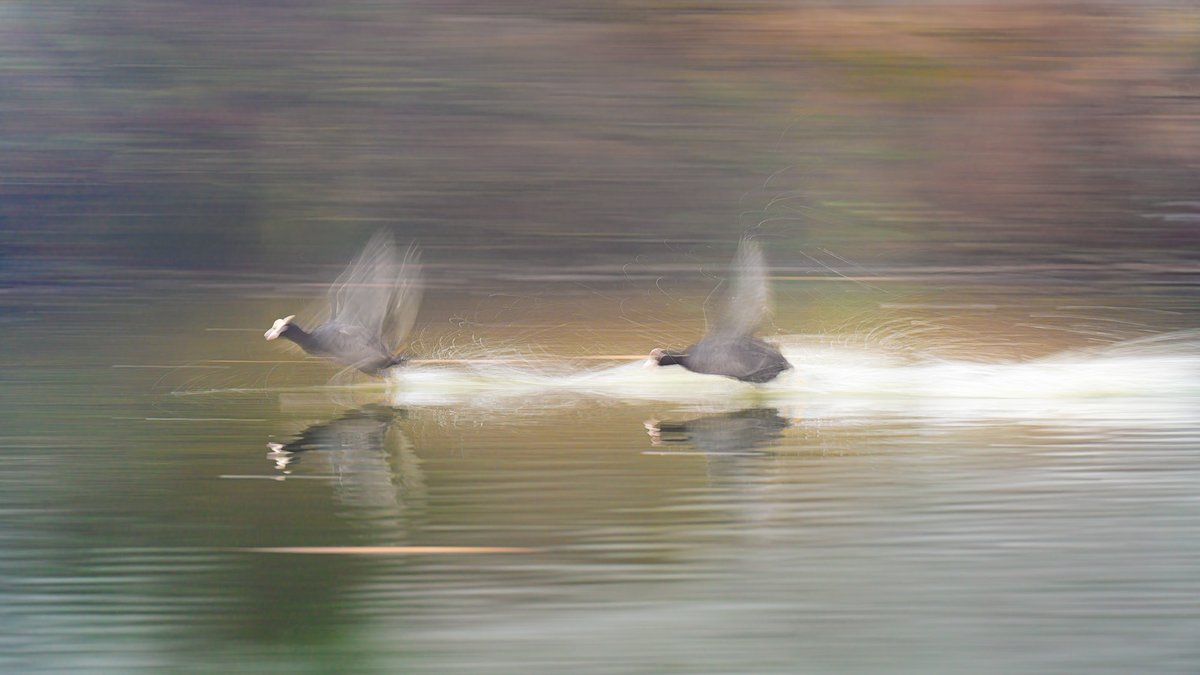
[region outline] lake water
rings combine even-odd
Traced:
[[[308,303],[321,289],[303,278],[163,272],[121,273],[9,288],[4,294],[0,462],[0,666],[7,672],[914,672],[1196,672],[1200,667],[1200,340],[1193,319],[1194,277],[1169,270],[1103,274],[1059,269],[812,275],[776,268],[776,314],[766,333],[783,344],[796,369],[763,388],[641,364],[638,356],[661,344],[681,347],[700,332],[710,280],[667,272],[633,276],[621,266],[590,273],[539,270],[487,283],[451,266],[436,268],[412,352],[418,361],[387,383],[328,386],[333,369],[261,337],[271,321]]]

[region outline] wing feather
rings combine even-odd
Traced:
[[[394,351],[413,326],[419,307],[423,290],[421,280],[418,249],[412,245],[400,254],[389,231],[380,230],[369,241],[359,255],[336,280],[329,290],[330,321],[363,328],[370,338],[379,340],[388,349]]]
[[[729,290],[724,309],[715,322],[711,333],[726,336],[749,336],[759,328],[768,313],[770,304],[770,291],[767,281],[767,269],[764,257],[758,242],[749,237],[742,239],[731,267]]]

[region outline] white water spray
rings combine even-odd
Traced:
[[[453,405],[501,409],[535,399],[545,402],[556,397],[595,397],[628,401],[656,401],[721,409],[766,405],[800,416],[837,418],[888,415],[963,418],[1129,420],[1169,422],[1194,420],[1200,408],[1200,333],[1191,331],[1114,344],[1102,349],[1064,352],[1047,357],[1017,362],[977,362],[831,345],[831,340],[803,336],[782,337],[778,342],[793,368],[766,385],[751,385],[726,378],[693,373],[678,367],[646,368],[643,360],[608,367],[549,365],[533,361],[421,366],[394,370],[390,395],[394,405]]]

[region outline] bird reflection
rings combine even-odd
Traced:
[[[365,406],[347,413],[338,418],[309,426],[297,435],[295,439],[285,444],[268,442],[269,453],[268,457],[276,462],[276,468],[284,470],[301,461],[304,453],[315,451],[325,451],[340,452],[362,450],[383,451],[384,437],[396,418],[403,416],[403,412],[380,406]]]
[[[411,444],[394,422],[404,417],[404,412],[381,406],[366,406],[351,411],[335,419],[310,426],[286,444],[270,442],[267,457],[283,473],[290,474],[298,463],[320,459],[328,462],[333,485],[333,493],[341,514],[358,523],[374,523],[372,530],[385,523],[401,527],[401,515],[424,500],[424,479],[419,460]]]
[[[712,455],[764,454],[766,448],[774,444],[791,424],[773,408],[749,408],[733,412],[704,416],[681,422],[668,422],[648,419],[644,424],[653,446],[666,450],[672,450],[680,446],[692,448],[697,451]]]

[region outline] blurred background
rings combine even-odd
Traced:
[[[821,2],[625,2],[519,1],[387,2],[83,0],[70,3],[6,2],[0,10],[0,157],[3,266],[27,276],[68,275],[92,268],[246,269],[345,258],[371,229],[385,223],[437,250],[431,260],[513,260],[547,266],[594,261],[625,263],[661,242],[731,241],[759,222],[783,252],[824,248],[867,265],[978,264],[1019,261],[1170,265],[1194,260],[1200,214],[1200,12],[1193,3]],[[778,265],[807,263],[796,254],[773,257]]]

